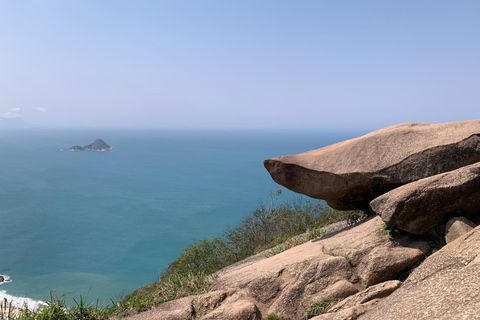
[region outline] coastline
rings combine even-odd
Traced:
[[[11,312],[10,308],[14,308],[13,312],[18,315],[19,308],[20,309],[26,308],[30,310],[36,310],[41,306],[46,304],[45,302],[38,300],[34,300],[27,297],[19,297],[8,294],[6,290],[0,290],[0,314],[7,314]],[[0,274],[0,285],[12,282],[10,276],[4,274]]]
[[[27,297],[19,297],[8,294],[6,290],[0,290],[0,300],[1,301],[3,306],[4,301],[7,301],[8,305],[9,306],[13,307],[16,309],[22,309],[26,307],[30,310],[36,310],[43,305],[46,305],[46,303],[42,301],[38,300],[34,300]]]

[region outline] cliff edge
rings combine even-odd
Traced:
[[[153,319],[174,320],[190,319],[207,320],[298,320],[302,319],[325,320],[369,320],[386,319],[399,320],[480,319],[480,225],[480,145],[480,120],[434,124],[408,123],[382,129],[361,137],[294,156],[285,156],[265,160],[265,166],[274,180],[292,190],[323,200],[340,209],[362,209],[371,214],[367,219],[269,257],[260,255],[225,268],[212,275],[213,283],[207,293],[189,296],[167,302],[153,309],[125,318],[131,320]]]

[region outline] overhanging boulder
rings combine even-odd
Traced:
[[[449,171],[480,161],[480,119],[471,121],[453,122],[438,124],[416,123],[405,123],[385,128],[360,137],[296,155],[283,156],[265,160],[264,165],[276,182],[291,190],[314,198],[326,200],[331,207],[341,210],[366,209],[372,199],[397,187],[423,178]]]

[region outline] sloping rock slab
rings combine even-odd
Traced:
[[[381,300],[375,299],[363,304],[358,305],[333,313],[327,313],[310,319],[312,320],[354,320],[358,319],[358,317],[374,307]],[[390,318],[385,318],[388,319]]]
[[[393,320],[425,320],[480,319],[480,226],[457,239],[426,259],[409,277],[400,288],[383,300],[372,310],[359,317],[362,320],[382,320],[387,318]]]
[[[192,304],[194,298],[195,297],[191,296],[167,302],[151,310],[144,312],[131,316],[124,318],[130,320],[180,320],[191,319],[195,313],[194,308]]]
[[[412,241],[408,235],[392,241],[380,230],[384,223],[379,216],[364,220],[358,224],[330,234],[316,240],[305,243],[268,258],[244,264],[239,264],[234,268],[228,268],[219,272],[218,277],[211,289],[216,290],[230,290],[235,289],[243,292],[242,299],[254,301],[264,317],[272,313],[287,319],[300,319],[305,316],[305,312],[314,302],[330,301],[342,299],[366,288],[364,283],[374,283],[380,279],[378,275],[386,272],[390,276],[395,276],[391,263],[380,265],[372,272],[358,273],[363,262],[382,247],[398,254],[399,263],[394,265],[404,265],[403,260],[408,260],[406,265],[412,264],[411,258],[412,254],[419,259],[424,255],[420,249],[425,243]],[[368,266],[360,270],[369,270]]]
[[[331,313],[336,312],[360,305],[372,300],[386,297],[399,288],[403,284],[397,280],[391,280],[369,287],[364,290],[343,300],[327,310]]]
[[[245,300],[239,300],[232,303],[225,304],[200,319],[203,320],[261,320],[261,314],[259,310],[255,304],[249,301]]]
[[[434,175],[453,170],[480,161],[480,120],[436,124],[418,123],[405,123],[385,128],[360,137],[296,155],[283,156],[265,160],[264,165],[275,181],[291,190],[314,198],[326,200],[331,207],[341,210],[366,209],[372,199],[401,185]]]
[[[470,213],[480,213],[480,162],[477,163],[449,172],[422,179],[391,191],[375,199],[370,204],[372,210],[380,215],[385,222],[410,233],[421,234],[438,225],[444,223],[454,216],[457,210]]]

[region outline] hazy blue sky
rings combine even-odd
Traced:
[[[209,1],[34,0],[0,0],[0,115],[2,122],[19,121],[34,125],[53,126],[98,126],[278,128],[375,128],[406,121],[439,122],[480,118],[480,1],[365,1],[229,0]]]

